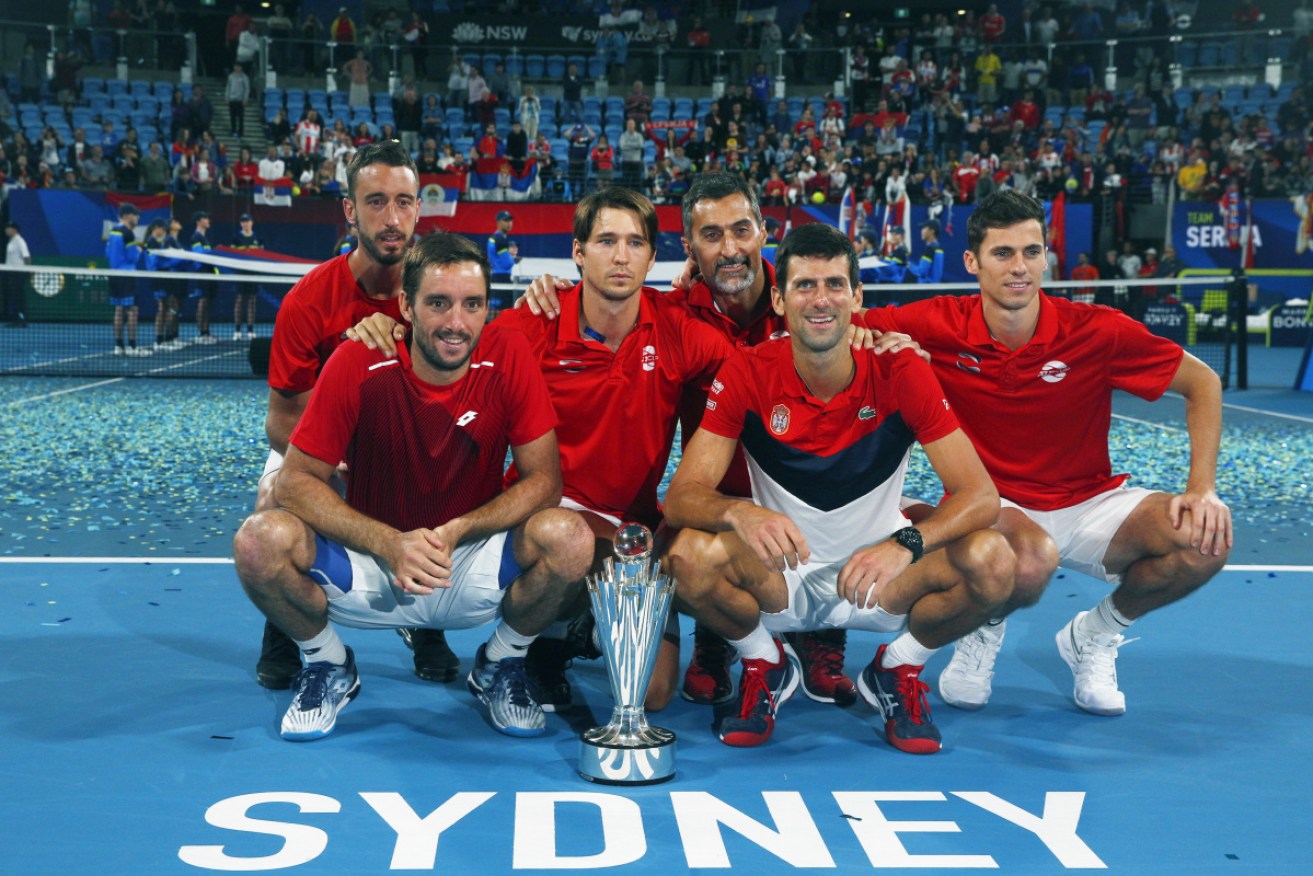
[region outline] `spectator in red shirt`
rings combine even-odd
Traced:
[[[1034,99],[1034,93],[1030,90],[1026,90],[1021,98],[1012,105],[1010,118],[1014,122],[1021,121],[1027,131],[1033,131],[1039,126],[1041,119],[1041,109]]]
[[[983,41],[987,44],[996,44],[1000,42],[1006,30],[1006,20],[998,11],[997,4],[990,4],[985,14],[981,16],[977,23],[978,31]]]

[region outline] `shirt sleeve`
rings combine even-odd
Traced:
[[[677,338],[676,347],[679,353],[681,377],[685,382],[701,380],[703,386],[720,369],[723,363],[733,355],[736,349],[719,331],[695,318],[684,309],[669,308],[666,312],[678,315],[677,330],[670,333],[671,337]]]
[[[1154,335],[1138,322],[1120,313],[1111,313],[1107,315],[1114,324],[1114,347],[1108,359],[1109,379],[1114,388],[1126,391],[1146,400],[1155,401],[1165,392],[1177,373],[1185,351],[1173,341]]]
[[[313,393],[303,414],[289,438],[289,443],[309,455],[329,465],[335,466],[345,458],[347,449],[354,434],[359,414],[360,384],[366,372],[359,361],[366,350],[362,345],[343,345],[329,358],[320,377],[320,391]]]
[[[297,393],[309,391],[315,387],[320,365],[313,314],[302,304],[301,297],[294,292],[285,298],[275,321],[274,337],[271,344],[270,357],[269,386],[274,389]]]
[[[506,400],[509,426],[508,439],[513,447],[528,444],[555,428],[557,419],[546,381],[525,337],[516,332],[502,332],[506,365],[502,372],[506,381]]]
[[[748,406],[750,390],[753,384],[749,359],[750,353],[746,350],[740,350],[727,360],[721,368],[712,384],[700,427],[720,436],[737,440],[741,435]]]
[[[895,353],[890,366],[898,406],[906,423],[921,444],[925,445],[944,437],[958,429],[960,425],[938,381],[928,364],[910,349]]]

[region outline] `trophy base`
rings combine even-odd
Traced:
[[[579,773],[583,779],[600,784],[638,786],[662,783],[674,777],[676,742],[675,733],[657,728],[651,728],[669,735],[668,741],[636,747],[591,742],[581,738]]]

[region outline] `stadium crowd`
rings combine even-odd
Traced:
[[[49,68],[30,43],[0,96],[0,186],[199,194],[237,191],[286,177],[300,196],[341,196],[347,160],[363,144],[398,137],[414,155],[422,173],[460,172],[481,159],[498,158],[517,173],[536,161],[541,196],[576,200],[589,189],[615,183],[639,189],[658,203],[677,203],[696,173],[722,169],[747,177],[765,205],[839,202],[850,188],[871,212],[903,200],[947,210],[1006,187],[1047,199],[1063,191],[1072,199],[1162,203],[1174,183],[1182,199],[1217,200],[1230,191],[1263,198],[1313,192],[1310,76],[1313,11],[1305,0],[1291,13],[1284,45],[1295,76],[1275,90],[1261,80],[1258,5],[1238,0],[1232,25],[1239,36],[1218,61],[1249,75],[1253,85],[1211,85],[1202,51],[1183,58],[1185,83],[1175,88],[1169,73],[1176,19],[1168,2],[1028,4],[1020,21],[1008,21],[992,3],[881,27],[872,9],[834,23],[802,20],[786,37],[774,21],[741,23],[733,50],[718,56],[701,19],[708,3],[546,2],[501,4],[521,12],[597,12],[602,36],[587,65],[539,70],[430,43],[423,15],[378,14],[358,27],[345,11],[326,28],[338,43],[334,58],[297,38],[326,32],[311,15],[297,23],[280,5],[257,19],[236,6],[225,31],[233,62],[217,86],[158,84],[134,105],[94,90],[112,83],[80,75],[83,62],[96,60],[94,40],[76,37],[99,22],[80,19]],[[342,91],[263,90],[263,130],[242,130],[241,117],[255,90],[245,72],[260,50],[257,37],[268,37],[268,63],[294,74],[338,63]],[[176,27],[172,3],[143,0],[133,7],[139,26]],[[656,98],[634,72],[658,72],[697,98]],[[791,95],[848,82],[844,97],[774,99],[777,74]],[[620,28],[636,24],[662,52],[628,48]],[[597,77],[609,80],[623,97],[585,97]],[[1117,63],[1117,90],[1103,88],[1108,61]],[[1121,38],[1113,56],[1098,40]],[[393,71],[396,91],[379,90]],[[711,99],[712,74],[724,91]],[[165,42],[151,56],[163,63]],[[219,130],[226,104],[228,132]]]

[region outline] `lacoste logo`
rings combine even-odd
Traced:
[[[786,330],[780,330],[778,331],[772,332],[769,338],[770,340],[774,340],[782,338],[789,337],[789,332]]]
[[[875,408],[868,406],[863,406],[858,413],[858,418],[862,420],[868,420],[877,416],[877,411]]]
[[[981,373],[980,362],[981,361],[978,357],[968,353],[959,352],[957,361],[955,363],[958,368],[969,373],[977,374]]]
[[[561,366],[566,366],[582,364],[582,360],[574,359],[562,359],[557,363]]]

